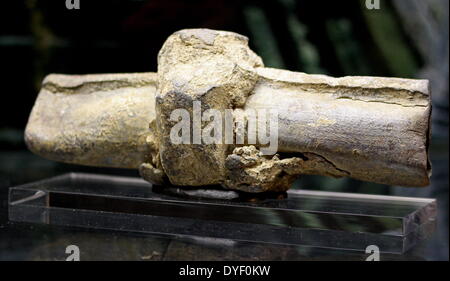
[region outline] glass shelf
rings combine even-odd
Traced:
[[[276,244],[297,245],[350,250],[364,250],[370,245],[375,245],[384,253],[403,253],[432,234],[435,228],[436,214],[436,200],[430,199],[299,190],[287,191],[287,198],[281,199],[275,197],[252,199],[245,198],[235,191],[155,187],[139,178],[71,173],[20,186],[10,188],[9,201],[9,217],[11,221],[108,230],[171,235],[178,237],[196,237],[228,239],[234,241],[259,242]],[[197,197],[190,196],[195,193]]]

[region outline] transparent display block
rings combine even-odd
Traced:
[[[244,200],[231,191],[217,191],[216,196],[208,196],[208,191],[201,193],[204,198],[184,196],[180,195],[195,194],[199,190],[170,187],[156,187],[139,178],[75,173],[69,173],[61,176],[10,188],[9,201],[9,220],[14,221],[64,226],[171,235],[175,236],[217,238],[239,241],[256,242],[291,245],[302,245],[337,249],[364,250],[370,245],[376,245],[383,253],[403,253],[422,240],[426,239],[434,231],[436,219],[436,201],[431,199],[299,190],[288,190],[286,198],[269,197],[256,200]],[[177,189],[184,192],[169,194],[163,190]]]

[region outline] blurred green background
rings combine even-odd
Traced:
[[[368,9],[364,0],[336,1],[288,0],[256,1],[210,0],[185,1],[177,0],[145,0],[80,1],[80,10],[67,10],[64,0],[55,1],[28,0],[4,2],[0,9],[0,51],[2,96],[0,115],[0,188],[4,190],[9,186],[71,171],[120,174],[138,176],[136,171],[94,168],[63,164],[45,160],[28,152],[23,141],[23,131],[43,77],[49,73],[75,74],[156,71],[156,55],[166,38],[178,29],[200,27],[233,31],[249,36],[251,46],[263,59],[266,66],[310,73],[320,73],[333,76],[362,75],[431,79],[433,107],[431,158],[433,166],[432,185],[426,189],[391,187],[348,179],[337,179],[309,176],[302,177],[295,184],[295,188],[438,198],[439,213],[438,231],[429,250],[429,257],[433,259],[448,259],[448,120],[449,2],[445,0],[380,0],[380,9]]]

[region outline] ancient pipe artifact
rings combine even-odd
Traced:
[[[31,151],[48,159],[83,165],[139,169],[142,178],[157,184],[168,183],[179,186],[199,186],[220,185],[226,188],[249,192],[286,191],[298,175],[310,174],[337,177],[346,177],[390,185],[413,186],[428,186],[431,169],[428,156],[431,108],[429,84],[427,80],[374,77],[352,77],[334,78],[322,75],[314,75],[264,67],[262,60],[248,46],[248,39],[236,33],[203,29],[192,29],[177,31],[167,39],[159,53],[157,73],[70,75],[51,74],[46,77],[29,119],[25,134],[26,143]],[[259,109],[277,110],[277,153],[272,155],[261,152],[268,144],[250,142],[250,133],[256,126],[249,121]],[[195,141],[195,134],[213,122],[210,118],[195,120],[195,106],[203,112],[212,109],[222,110],[231,122],[231,136],[232,142],[208,143]],[[187,133],[189,143],[174,143],[171,133],[180,120],[172,116],[179,109],[187,110],[192,124]],[[266,119],[257,117],[257,125],[274,123]]]

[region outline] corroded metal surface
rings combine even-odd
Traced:
[[[234,33],[201,29],[179,31],[170,36],[160,51],[158,59],[158,73],[71,76],[67,75],[49,75],[45,80],[26,129],[26,141],[32,151],[53,160],[87,165],[132,168],[138,168],[145,179],[155,183],[169,182],[175,185],[198,186],[218,184],[228,188],[250,192],[281,191],[287,190],[298,175],[313,174],[337,177],[343,176],[385,184],[409,186],[428,186],[431,168],[428,157],[431,106],[428,80],[373,77],[349,77],[337,78],[265,68],[261,59],[249,49],[247,37]],[[174,109],[182,108],[192,112],[193,101],[200,101],[203,109],[233,109],[233,119],[246,118],[252,109],[273,109],[278,110],[278,155],[265,156],[260,153],[261,145],[209,144],[173,144],[170,139],[170,130],[176,122],[169,118]]]
[[[29,119],[25,134],[25,140],[30,150],[37,154],[49,159],[63,162],[94,166],[129,168],[136,168],[147,159],[148,149],[146,138],[149,133],[148,124],[155,119],[154,104],[154,96],[156,85],[155,73],[141,73],[137,74],[52,75],[46,77]]]
[[[428,156],[431,108],[428,84],[427,80],[372,77],[351,77],[335,78],[319,75],[309,75],[281,70],[264,68],[259,70],[260,80],[246,104],[246,108],[280,108],[279,123],[279,152],[298,153],[303,155],[301,160],[297,159],[295,169],[300,174],[317,174],[341,177],[346,176],[366,181],[405,186],[425,186],[429,184],[430,166]]]

